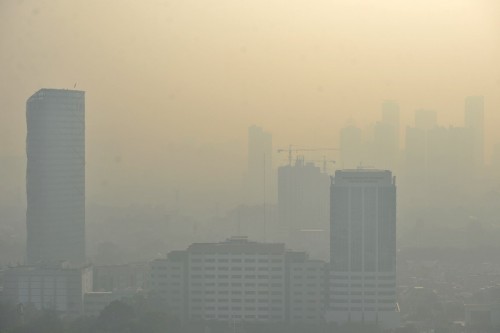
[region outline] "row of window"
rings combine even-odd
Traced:
[[[282,291],[273,291],[269,292],[268,290],[257,291],[253,290],[244,292],[240,290],[232,290],[229,294],[229,290],[221,290],[217,292],[214,290],[194,290],[190,293],[194,295],[206,294],[204,295],[218,294],[222,295],[226,294],[237,295],[244,295],[242,294],[249,295],[282,295]]]
[[[379,276],[378,278],[375,276],[350,276],[350,277],[347,275],[332,275],[331,277],[334,281],[335,279],[340,280],[338,279],[343,280],[349,279],[354,280],[363,280],[361,279],[368,280],[376,280],[374,279],[383,280],[389,280],[396,279],[396,277],[395,275],[387,276]]]
[[[203,306],[205,307],[197,306],[193,306],[191,309],[194,311],[199,311],[203,310],[208,311],[212,311],[216,310],[221,311],[244,311],[242,310],[249,311],[282,311],[282,308],[278,307],[272,307],[262,306],[258,307],[252,306],[244,306],[246,307],[238,306],[231,306],[233,307],[225,306]]]
[[[349,303],[349,300],[347,299],[339,299],[335,298],[330,301],[332,303],[338,304]],[[378,303],[381,304],[391,304],[396,302],[396,300],[394,299],[386,299],[380,300],[379,298]],[[351,298],[350,303],[361,303],[364,301],[361,299],[352,299]],[[364,303],[376,303],[376,300],[374,299],[366,299],[365,298]]]
[[[263,314],[264,315],[231,315],[231,318],[238,319],[267,319],[278,320],[282,320],[282,316],[276,315],[271,315],[271,316]],[[228,319],[230,315],[224,314],[219,314],[218,316],[214,314],[205,314],[207,315],[203,316],[200,314],[193,314],[192,318],[195,319],[217,319],[215,318],[222,319]]]
[[[322,283],[318,283],[320,284],[314,283],[309,283],[305,284],[299,283],[294,283],[293,286],[296,287],[322,287],[325,285]]]
[[[360,291],[350,291],[352,292],[346,291],[341,291],[335,290],[331,293],[334,295],[349,295],[349,294],[354,296],[369,295],[377,295],[377,292],[375,291],[364,291],[364,293]],[[391,291],[380,291],[379,290],[378,295],[382,296],[387,295],[395,295],[397,291],[393,290]]]
[[[370,307],[364,306],[366,307],[350,307],[350,311],[394,311],[395,308],[393,307]],[[339,311],[349,311],[349,307],[335,306],[334,306],[330,308],[332,309],[330,310]]]
[[[238,298],[240,299],[231,299],[232,304],[233,303],[242,303],[243,301],[246,303],[256,303],[254,302],[267,304],[269,303],[278,304],[283,303],[283,299],[270,299],[272,300],[266,299],[244,299]],[[221,303],[225,303],[229,302],[229,299],[223,299],[207,298],[201,299],[203,298],[192,298],[191,301],[193,303],[212,303],[216,302]]]
[[[268,262],[277,263],[281,263],[284,261],[281,259],[271,259],[271,260],[263,258],[259,259],[249,258],[244,259],[238,258],[227,259],[225,258],[218,258],[217,260],[214,258],[204,258],[203,260],[200,258],[193,258],[192,257],[191,262],[212,262],[210,263],[217,262],[222,262],[243,263],[241,262],[249,263],[253,263],[257,262],[262,263],[270,263]]]
[[[195,271],[199,271],[203,270],[208,271],[213,271],[217,270],[222,271],[243,271],[241,270],[250,271],[256,271],[254,270],[263,271],[282,271],[284,267],[278,266],[271,266],[273,267],[266,266],[262,266],[258,267],[254,266],[231,266],[233,267],[225,266],[191,266],[191,270]]]
[[[268,274],[262,275],[226,275],[222,274],[218,275],[212,274],[207,274],[203,275],[199,274],[195,274],[191,275],[192,280],[193,279],[203,279],[201,278],[210,279],[216,279],[214,278],[222,279],[226,279],[230,278],[235,279],[239,279],[243,278],[248,279],[283,279],[283,275],[266,275]]]
[[[364,286],[366,288],[395,288],[397,284],[393,283],[387,283],[369,284],[365,283]],[[331,286],[336,287],[349,287],[349,284],[350,283],[343,283],[335,282],[337,283],[332,283]],[[364,284],[358,283],[351,283],[350,286],[353,288],[362,288]]]

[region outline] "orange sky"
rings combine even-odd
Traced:
[[[23,156],[25,148],[25,100],[40,87],[71,88],[77,81],[77,88],[86,91],[87,165],[90,194],[104,200],[112,200],[112,191],[103,191],[101,187],[113,185],[120,193],[132,189],[141,183],[145,189],[160,187],[162,183],[177,186],[184,181],[205,186],[220,186],[219,193],[225,193],[240,180],[245,164],[247,126],[257,123],[272,132],[276,148],[292,143],[304,146],[336,146],[339,129],[352,119],[360,126],[367,126],[379,118],[381,102],[387,98],[400,102],[402,125],[412,123],[414,109],[423,107],[437,110],[440,124],[463,124],[463,103],[466,95],[484,95],[486,107],[486,143],[488,152],[495,141],[500,143],[500,42],[500,2],[495,0],[311,0],[221,0],[217,1],[161,0],[0,1],[0,156]]]

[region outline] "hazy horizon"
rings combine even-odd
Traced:
[[[379,120],[382,101],[388,99],[397,101],[401,109],[401,141],[404,142],[404,127],[413,124],[413,110],[421,108],[437,110],[440,125],[463,125],[464,98],[470,95],[483,95],[485,99],[485,156],[488,163],[492,147],[500,138],[495,128],[500,121],[500,45],[500,4],[496,1],[317,1],[313,2],[297,1],[220,1],[210,4],[198,1],[81,1],[5,1],[0,4],[0,98],[0,157],[25,158],[25,100],[39,88],[81,89],[86,91],[86,149],[88,201],[120,205],[167,202],[176,188],[202,198],[212,192],[231,203],[233,190],[240,186],[246,169],[246,136],[248,127],[255,123],[272,134],[274,149],[294,144],[304,147],[338,147],[339,129],[353,121],[362,129]],[[275,167],[287,163],[284,155],[273,162]]]

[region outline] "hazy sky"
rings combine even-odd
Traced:
[[[386,98],[400,102],[402,123],[413,123],[413,110],[420,107],[437,109],[439,123],[461,125],[463,121],[463,103],[466,95],[484,95],[486,107],[486,143],[488,152],[492,143],[500,140],[500,0],[225,0],[210,1],[202,0],[71,0],[0,0],[0,156],[23,156],[25,149],[25,100],[40,87],[74,88],[86,90],[87,174],[90,194],[94,199],[112,201],[112,193],[139,190],[144,200],[157,195],[155,189],[186,186],[184,182],[192,184],[193,189],[213,186],[222,195],[240,181],[245,164],[247,126],[257,123],[272,133],[276,148],[292,143],[304,146],[337,146],[338,129],[352,119],[361,127],[379,119],[381,102]]]

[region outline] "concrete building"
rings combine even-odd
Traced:
[[[305,252],[289,252],[286,258],[287,292],[288,297],[286,301],[287,317],[288,321],[294,323],[322,323],[328,298],[328,293],[326,292],[328,288],[328,272],[327,265],[323,260],[310,260]]]
[[[92,291],[92,266],[81,268],[49,267],[18,266],[20,267],[9,268],[5,273],[4,279],[3,298],[15,304],[21,303],[25,305],[31,304],[38,309],[49,309],[54,310],[61,315],[73,317],[79,316],[83,314],[83,301],[85,293]]]
[[[306,321],[315,322],[322,318],[326,280],[325,262],[309,260],[306,254],[286,251],[284,244],[251,242],[243,237],[234,237],[220,243],[207,243],[193,244],[185,251],[176,251],[169,254],[167,259],[152,261],[151,296],[162,298],[169,311],[188,321],[208,320],[262,322],[283,322]],[[300,304],[292,301],[301,299]]]
[[[27,225],[27,260],[28,264],[67,261],[77,264],[85,263],[85,100],[83,91],[48,89],[41,89],[29,98],[26,105],[27,131],[26,145],[27,161],[26,179],[27,203],[26,221]]]
[[[188,251],[174,251],[169,253],[166,259],[157,259],[151,262],[151,273],[149,290],[151,298],[157,301],[157,306],[166,309],[167,312],[179,318],[185,322],[189,316],[188,309],[188,269]]]
[[[108,265],[94,266],[93,273],[94,275],[93,280],[94,290],[97,291],[135,290],[135,291],[147,289],[150,273],[150,266],[148,262],[136,262],[138,263],[133,263],[117,265]]]
[[[281,166],[278,170],[278,211],[279,223],[283,230],[286,236],[285,241],[288,247],[302,251],[306,250],[315,257],[325,260],[328,260],[329,200],[329,176],[312,163],[305,163],[304,160],[299,158],[294,165]],[[310,238],[310,231],[317,231],[317,238]]]
[[[341,323],[348,322],[374,322],[385,328],[393,328],[399,326],[399,314],[396,296],[396,190],[395,181],[390,171],[362,169],[340,170],[336,172],[331,187],[331,248],[330,291],[329,308],[326,314],[326,321]]]

